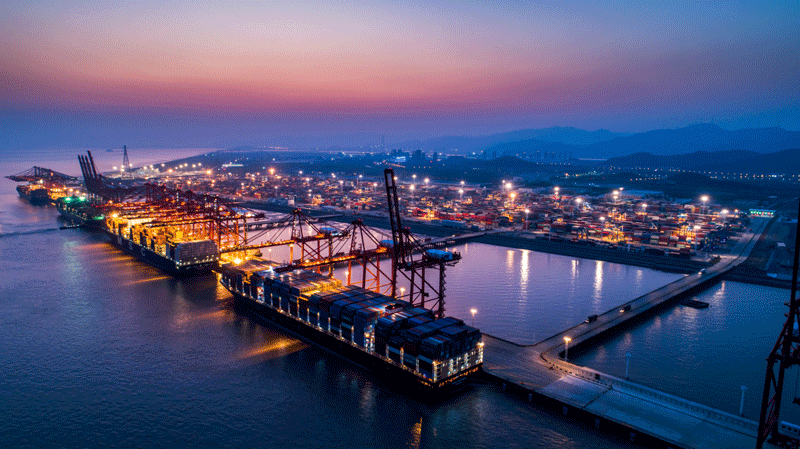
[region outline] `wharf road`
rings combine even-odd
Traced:
[[[572,338],[569,347],[584,344],[634,318],[701,289],[717,280],[723,273],[744,261],[752,250],[767,225],[768,219],[753,220],[752,232],[745,232],[729,254],[721,256],[720,262],[702,272],[690,275],[606,312],[590,323],[582,323],[533,345],[519,345],[484,333],[484,372],[518,388],[543,396],[562,405],[564,414],[577,413],[594,417],[596,427],[601,429],[610,425],[627,428],[633,442],[637,433],[650,436],[662,442],[665,447],[703,449],[754,448],[756,442],[757,422],[683,399],[590,369],[568,363],[561,359],[566,337]],[[794,433],[791,428],[783,428],[786,433]]]

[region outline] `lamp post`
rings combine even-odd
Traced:
[[[603,231],[605,227],[605,218],[604,216],[600,216],[599,219],[601,223],[601,240],[603,240]]]
[[[700,229],[700,226],[698,225],[694,225],[693,230],[694,228],[694,236],[693,238],[695,250],[697,250],[697,233]]]
[[[427,189],[430,180],[428,180],[430,179],[426,177],[424,180],[424,182]]]
[[[703,214],[707,213],[706,212],[706,203],[708,202],[709,198],[707,195],[704,195],[700,197],[700,199],[703,204]]]
[[[631,356],[631,353],[629,352],[627,353],[626,354],[626,362],[625,375],[625,379],[627,380],[629,376],[628,377],[629,371],[629,364]]]
[[[525,211],[525,224],[524,229],[527,230],[528,228],[528,217],[530,210],[526,208]]]
[[[568,362],[568,351],[569,343],[571,342],[571,338],[567,336],[564,337],[565,347],[564,358],[565,362]]]
[[[727,209],[723,209],[721,212],[721,213],[723,220],[723,226],[725,225],[726,221],[726,217],[729,212],[729,210]]]
[[[412,184],[410,187],[410,188],[412,195],[412,199],[414,199],[414,194],[415,186]]]
[[[741,395],[740,404],[739,415],[744,417],[743,413],[744,401],[745,393],[747,390],[747,386],[743,385],[739,388],[741,388]]]
[[[512,209],[514,205],[514,201],[516,194],[512,192],[510,195],[511,205]]]
[[[363,175],[361,174],[359,174],[357,180],[357,188],[360,188],[360,181],[363,177]]]
[[[463,189],[459,189],[460,200],[464,199],[463,198],[464,189],[463,191]]]
[[[477,312],[477,310],[476,308],[472,308],[470,311],[472,318],[472,327],[476,326],[475,325],[475,316]]]

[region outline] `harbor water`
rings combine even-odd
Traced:
[[[53,206],[33,206],[17,197],[12,181],[1,179],[0,194],[0,342],[3,346],[0,412],[13,418],[0,424],[4,444],[15,447],[176,445],[180,446],[369,447],[633,447],[626,443],[506,394],[491,385],[478,384],[445,404],[425,405],[411,399],[339,357],[309,345],[272,326],[257,323],[231,309],[231,296],[210,277],[178,281],[114,249],[104,235],[79,229],[62,230]],[[624,377],[626,353],[630,353],[630,380],[736,414],[741,385],[747,385],[745,415],[756,419],[766,365],[764,361],[779,332],[789,291],[725,281],[695,298],[712,304],[704,311],[678,306],[603,342],[600,346],[571,354],[575,363]],[[452,248],[462,253],[464,259],[447,273],[447,314],[472,322],[487,333],[527,345],[681,277],[676,274],[602,262],[471,243]]]
[[[343,359],[305,343],[272,326],[256,323],[231,309],[229,294],[211,277],[179,281],[137,261],[111,246],[104,235],[79,229],[58,230],[57,213],[52,206],[30,206],[17,196],[10,181],[1,180],[0,209],[0,326],[1,413],[6,417],[0,424],[0,436],[7,447],[201,447],[428,448],[451,447],[626,448],[634,446],[505,393],[497,386],[478,384],[441,405],[419,403]]]

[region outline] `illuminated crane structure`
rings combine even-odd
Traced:
[[[798,328],[800,324],[800,301],[797,297],[798,281],[798,265],[800,254],[800,221],[798,221],[795,237],[794,259],[792,276],[790,300],[787,304],[789,308],[786,321],[775,345],[767,359],[768,366],[766,374],[759,421],[759,426],[757,438],[757,448],[761,449],[766,441],[788,448],[800,448],[800,440],[781,433],[779,416],[781,408],[786,370],[796,364],[800,370],[800,332]],[[800,404],[800,398],[794,397],[793,404]],[[797,211],[800,217],[800,204]]]
[[[34,167],[14,175],[6,176],[6,178],[17,182],[27,182],[32,183],[36,182],[57,184],[58,185],[62,185],[77,181],[78,178],[68,175],[46,168],[35,166]]]
[[[385,168],[384,174],[392,233],[393,247],[392,296],[396,297],[397,279],[399,273],[405,276],[410,282],[409,302],[413,305],[426,308],[427,298],[434,294],[432,300],[435,304],[431,308],[438,317],[443,317],[445,310],[445,268],[456,264],[462,258],[459,253],[430,249],[426,249],[411,232],[409,228],[402,226],[395,175],[393,169]],[[434,271],[438,276],[438,285],[433,284],[427,271]]]
[[[135,185],[118,185],[98,173],[90,151],[86,156],[79,156],[85,186],[98,208],[105,212],[132,219],[141,219],[138,230],[144,239],[167,233],[214,240],[220,255],[231,260],[245,260],[259,249],[286,246],[289,250],[289,262],[275,268],[279,272],[301,269],[312,269],[332,275],[335,266],[347,266],[346,285],[358,284],[363,288],[409,301],[412,305],[432,309],[438,317],[443,317],[445,310],[445,268],[459,262],[461,254],[426,247],[402,224],[394,172],[390,167],[384,171],[392,236],[366,226],[359,219],[342,229],[322,223],[297,209],[279,220],[267,222],[261,221],[266,215],[240,206],[236,202],[211,195],[200,194],[150,183]],[[402,276],[404,285],[410,286],[408,294],[397,284]],[[361,271],[354,279],[354,268]],[[391,258],[391,264],[380,262]]]

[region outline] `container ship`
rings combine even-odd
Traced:
[[[27,185],[19,185],[15,188],[20,196],[33,204],[46,204],[50,203],[50,197],[47,188],[41,185],[35,184],[29,184]]]
[[[93,229],[100,229],[104,222],[104,214],[102,210],[87,201],[86,197],[73,195],[61,197],[55,200],[56,207],[62,217],[71,222]]]
[[[400,382],[416,387],[408,392],[419,392],[426,395],[451,392],[461,386],[466,377],[479,371],[483,362],[483,345],[480,331],[452,317],[435,319],[432,311],[353,285],[345,286],[336,279],[308,270],[295,270],[284,273],[276,272],[272,263],[261,259],[251,259],[239,265],[223,264],[219,268],[221,284],[234,295],[237,306],[276,323],[319,345],[328,349],[388,379],[393,383]]]
[[[111,239],[112,243],[128,253],[164,271],[176,276],[190,276],[208,274],[218,265],[219,253],[216,243],[210,239],[197,239],[190,235],[184,235],[183,231],[167,226],[147,226],[156,220],[155,216],[139,217],[127,217],[116,212],[105,217],[104,229]]]

